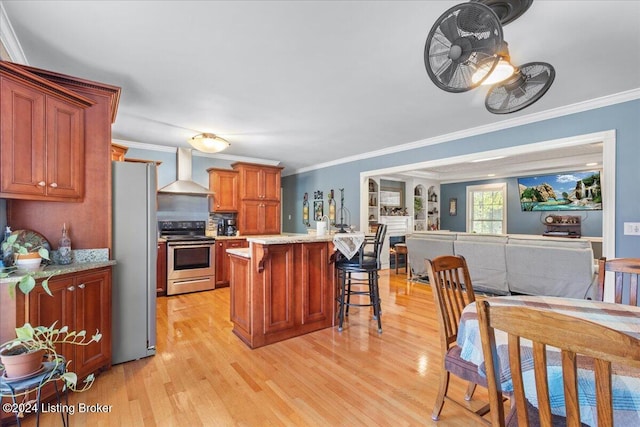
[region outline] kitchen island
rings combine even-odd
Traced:
[[[297,235],[260,236],[248,237],[249,248],[239,248],[226,250],[230,256],[230,275],[231,319],[233,323],[233,332],[251,348],[256,348],[325,328],[333,327],[335,315],[334,247],[331,236]]]

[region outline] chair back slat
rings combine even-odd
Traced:
[[[613,425],[612,397],[611,363],[607,361],[596,359],[595,362],[595,371],[596,393],[597,407],[598,425],[602,426]]]
[[[625,303],[625,288],[628,296],[628,305],[638,306],[638,278],[640,275],[640,258],[620,258],[608,260],[603,256],[598,263],[598,299],[603,300],[604,294],[605,279],[608,271],[614,276],[615,303]]]
[[[471,283],[466,262],[462,256],[441,256],[425,261],[438,313],[438,318],[441,328],[441,340],[445,349],[456,341],[461,314],[466,305],[476,300]]]
[[[546,350],[549,345],[560,350],[567,426],[580,426],[580,412],[578,396],[577,367],[578,357],[586,356],[594,359],[597,416],[599,426],[611,426],[613,418],[611,374],[611,363],[640,369],[640,340],[627,334],[584,319],[538,308],[504,305],[504,300],[498,305],[491,305],[491,298],[476,302],[492,412],[497,411],[502,404],[502,393],[497,364],[497,353],[494,329],[505,331],[508,335],[508,355],[519,427],[529,426],[529,421],[526,406],[522,368],[520,338],[533,341],[533,359],[540,425],[552,425],[547,379],[548,354]],[[491,419],[494,426],[505,426],[504,417],[496,417]]]
[[[538,401],[539,412],[543,414],[542,417],[551,417],[551,410],[549,398],[549,394],[546,365],[547,367],[546,349],[546,345],[537,342],[533,344],[534,358],[534,366],[536,381],[536,386],[537,396],[539,396]]]
[[[577,366],[576,355],[573,351],[562,350],[561,354],[564,390],[566,416],[568,425],[579,427],[580,425],[580,411],[578,398],[577,375]]]

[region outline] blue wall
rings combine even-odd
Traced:
[[[451,184],[441,184],[440,189],[441,199],[441,229],[455,231],[466,231],[466,187],[472,185],[480,185],[494,183],[507,183],[507,234],[542,234],[545,229],[543,218],[550,214],[559,215],[573,215],[582,217],[582,236],[602,237],[602,211],[594,211],[556,212],[552,211],[538,212],[522,212],[520,205],[517,177],[512,178],[476,181]],[[448,202],[451,197],[457,198],[458,215],[454,216],[448,216]]]
[[[359,176],[360,172],[444,158],[490,150],[516,146],[614,129],[617,137],[616,156],[616,257],[640,257],[640,236],[623,236],[623,222],[628,221],[640,222],[640,204],[637,198],[637,185],[640,181],[640,99],[511,128],[369,159],[365,159],[290,176],[283,178],[284,201],[283,206],[283,231],[302,233],[305,229],[301,221],[302,199],[305,191],[312,195],[314,190],[345,188],[345,204],[351,212],[352,223],[359,223]],[[293,220],[287,220],[289,214]]]

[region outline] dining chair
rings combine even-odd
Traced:
[[[584,356],[592,358],[595,374],[596,406],[598,426],[613,426],[612,389],[612,363],[640,368],[640,340],[616,330],[582,319],[567,315],[519,305],[491,305],[490,299],[476,302],[491,409],[490,417],[493,426],[498,427],[509,425],[505,420],[498,363],[506,363],[507,350],[512,383],[517,425],[523,427],[534,425],[553,426],[558,425],[581,426],[578,397],[578,362]],[[565,401],[566,419],[551,413],[547,369],[554,356],[547,352],[547,346],[559,348]],[[525,396],[525,386],[523,378],[522,355],[528,351],[521,348],[521,339],[531,340],[533,347],[528,347],[532,352],[536,394],[538,403],[536,421],[532,421],[530,405]],[[496,346],[495,329],[508,333],[507,348]]]
[[[640,270],[640,258],[620,258],[607,260],[606,257],[600,257],[598,264],[598,299],[603,301],[604,293],[605,278],[608,272],[614,276],[615,293],[615,303],[625,303],[630,305],[637,306],[638,298],[638,290]]]
[[[465,401],[471,400],[477,384],[487,387],[486,379],[479,374],[478,366],[471,362],[466,361],[460,357],[461,349],[456,342],[461,314],[465,306],[476,301],[467,265],[463,256],[443,255],[430,260],[425,260],[428,276],[435,302],[440,328],[440,336],[442,359],[442,364],[439,389],[432,415],[432,420],[438,420],[444,404],[445,398],[464,409],[476,419],[489,425],[489,421],[482,417],[489,411],[490,407],[489,403],[476,410],[472,410],[467,406],[447,395],[450,377],[450,373],[468,382]]]
[[[339,325],[337,331],[342,331],[345,317],[349,315],[349,306],[368,307],[373,307],[373,318],[377,321],[378,333],[382,333],[381,314],[381,302],[378,281],[381,264],[380,259],[381,252],[387,228],[386,224],[378,224],[374,239],[366,238],[356,255],[349,259],[343,257],[335,263],[339,287],[337,296]],[[368,296],[368,303],[361,300],[352,302],[350,298],[354,295]],[[366,278],[353,277],[352,273],[366,273]]]

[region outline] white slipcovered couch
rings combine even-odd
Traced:
[[[585,239],[575,239],[522,235],[489,235],[440,231],[434,232],[415,233],[407,237],[406,241],[409,254],[409,267],[414,276],[426,276],[425,259],[431,259],[441,255],[463,255],[467,261],[474,289],[499,294],[519,293],[523,294],[557,296],[576,298],[593,298],[596,294],[594,260],[591,242]]]

